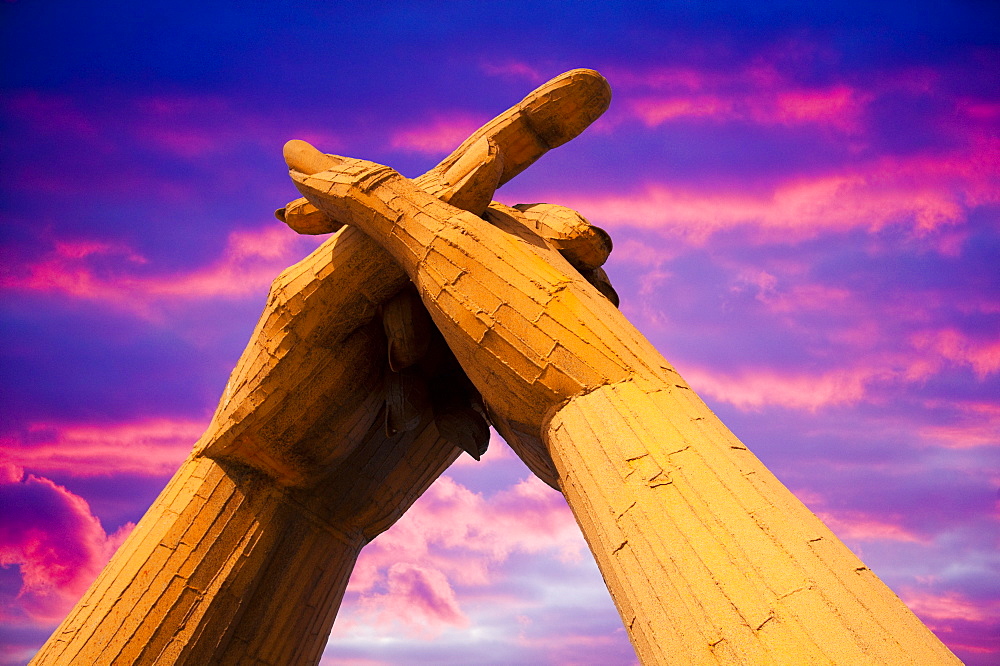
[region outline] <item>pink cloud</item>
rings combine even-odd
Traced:
[[[97,518],[93,516],[86,501],[46,478],[30,475],[25,478],[19,468],[8,465],[0,481],[0,508],[6,514],[0,524],[0,567],[18,566],[21,574],[21,586],[15,598],[4,599],[3,618],[9,621],[24,615],[38,622],[55,622],[62,618],[95,578],[110,557],[134,526],[130,522],[111,535],[106,534]]]
[[[823,310],[833,307],[843,308],[850,303],[852,293],[846,289],[811,283],[791,284],[779,289],[779,278],[766,271],[755,269],[742,271],[735,284],[731,288],[735,293],[751,289],[756,300],[765,305],[768,311],[779,314],[792,313],[813,310]]]
[[[397,563],[389,566],[386,577],[387,593],[365,596],[361,602],[361,613],[369,612],[374,623],[382,626],[397,623],[405,627],[411,636],[428,640],[436,638],[446,626],[463,627],[468,626],[469,620],[459,607],[455,593],[444,574],[436,568],[429,568],[410,563]]]
[[[956,364],[969,366],[980,380],[991,374],[1000,371],[1000,339],[992,340],[975,340],[952,327],[934,331],[922,331],[911,336],[911,343],[918,349],[926,350],[936,356]]]
[[[320,666],[393,666],[390,662],[379,660],[360,658],[346,658],[339,656],[335,658],[324,656],[320,661]]]
[[[1000,405],[989,403],[959,403],[947,403],[946,406],[956,408],[961,415],[958,423],[943,425],[930,425],[921,427],[917,433],[927,442],[950,448],[962,449],[983,446],[1000,446]],[[926,401],[925,406],[930,409],[942,407],[942,401]],[[994,482],[1000,487],[1000,476]]]
[[[234,105],[232,101],[218,95],[178,94],[118,99],[109,107],[83,108],[79,99],[47,92],[28,91],[14,95],[9,104],[10,111],[33,132],[61,137],[71,142],[82,142],[98,149],[102,155],[129,151],[135,145],[188,160],[199,159],[211,154],[232,150],[235,146],[256,143],[272,151],[279,151],[283,142],[290,138],[302,138],[327,150],[333,150],[343,146],[343,138],[321,126],[294,126],[289,130],[284,118],[271,117]],[[50,191],[54,188],[66,189],[66,183],[44,171],[36,177],[22,182],[26,184],[36,183]],[[109,186],[122,185],[116,181],[134,179],[127,173],[116,173]],[[136,183],[148,188],[149,184],[137,179]],[[109,115],[105,110],[113,106],[115,113]],[[130,191],[127,186],[120,191]]]
[[[440,115],[410,128],[395,131],[389,141],[392,148],[434,155],[450,153],[484,123],[486,119],[460,113],[446,115]]]
[[[348,596],[357,599],[353,614],[367,622],[404,624],[413,635],[425,638],[438,635],[445,627],[462,626],[468,621],[453,591],[453,585],[494,590],[504,563],[512,553],[551,553],[565,562],[578,561],[586,545],[571,513],[561,495],[533,477],[520,482],[487,498],[470,490],[447,476],[442,476],[392,529],[381,535],[362,551],[348,587]],[[345,619],[338,622],[335,632],[346,633],[358,622]],[[463,599],[473,599],[474,595],[465,592]]]
[[[842,84],[825,89],[810,90],[806,89],[792,90],[778,93],[772,102],[759,106],[755,110],[761,122],[786,124],[787,125],[812,122],[838,127],[847,130],[857,129],[859,117],[868,101],[867,97]]]
[[[783,372],[767,367],[749,368],[729,373],[723,373],[705,368],[685,367],[683,375],[696,391],[733,405],[741,409],[757,409],[769,405],[813,411],[826,406],[857,403],[865,397],[865,387],[875,373],[870,369],[862,372],[852,368],[837,369],[819,373],[795,372]]]
[[[965,223],[969,208],[1000,202],[1000,142],[983,142],[966,154],[952,154],[938,157],[886,158],[825,174],[793,177],[781,182],[764,194],[743,194],[727,189],[716,191],[691,189],[653,182],[627,193],[567,193],[559,197],[561,202],[581,211],[587,218],[608,226],[619,225],[661,230],[683,238],[694,244],[702,244],[717,231],[738,227],[755,229],[754,240],[761,242],[795,242],[826,233],[860,228],[875,231],[891,225],[906,225],[916,237],[929,237]],[[947,235],[938,250],[954,254],[954,239]]]
[[[430,561],[459,583],[469,585],[487,584],[490,579],[490,562],[501,562],[513,552],[554,551],[567,560],[577,560],[585,544],[573,517],[561,495],[533,477],[497,493],[488,500],[444,475],[398,523],[363,552],[351,584],[351,588],[361,591],[369,589],[382,573],[377,571],[396,561]],[[468,551],[457,560],[453,559],[452,549]]]
[[[1000,654],[1000,634],[996,631],[1000,623],[1000,601],[993,599],[970,599],[956,592],[938,594],[910,588],[901,591],[900,597],[914,613],[952,649],[960,653],[967,652],[976,655]]]
[[[710,118],[733,117],[733,103],[718,96],[710,95],[697,95],[693,96],[662,98],[641,98],[632,102],[632,112],[648,126],[655,127],[667,121],[687,117]]]
[[[982,122],[995,122],[1000,119],[1000,103],[980,100],[969,98],[961,99],[956,102],[956,110],[960,113],[974,120]]]
[[[189,453],[207,425],[206,421],[188,420],[151,419],[135,422],[104,425],[40,423],[31,424],[25,432],[0,437],[0,455],[4,461],[45,474],[71,474],[77,477],[89,477],[122,474],[150,476],[166,476],[173,474]]]
[[[605,67],[601,69],[609,80],[614,81],[616,90],[632,91],[636,90],[645,91],[651,90],[662,91],[693,91],[720,87],[731,78],[710,71],[683,67],[666,66],[643,70],[632,67],[625,68]]]
[[[974,622],[981,622],[1000,617],[1000,600],[970,600],[955,592],[951,592],[941,595],[909,589],[902,592],[901,597],[912,610],[924,619],[939,620],[952,620],[956,619]]]
[[[198,158],[217,150],[224,144],[217,132],[193,128],[180,128],[163,125],[146,128],[142,133],[144,140],[151,142],[164,151],[185,158]]]
[[[545,634],[534,637],[528,637],[523,634],[519,637],[518,644],[542,652],[548,656],[544,663],[560,664],[564,666],[584,666],[595,663],[614,663],[620,666],[639,666],[640,662],[636,659],[620,661],[623,656],[620,651],[612,652],[606,648],[616,647],[626,640],[624,636],[618,636],[613,634],[593,635],[570,633],[559,635]],[[615,661],[603,661],[611,658]],[[576,655],[576,660],[569,655]]]
[[[867,351],[853,355],[852,360],[832,369],[813,371],[789,370],[766,366],[748,366],[735,370],[723,371],[698,365],[685,365],[682,373],[696,390],[742,409],[757,409],[770,405],[813,411],[826,406],[855,404],[870,398],[869,389],[874,384],[889,384],[902,385],[919,383],[949,367],[969,364],[980,377],[997,372],[995,343],[984,343],[980,348],[955,331],[955,339],[966,344],[944,347],[944,352],[932,345],[918,345],[881,352]],[[959,437],[957,446],[973,446],[983,442],[982,422],[977,422],[968,427],[953,431],[944,426],[924,430],[929,435],[951,433]],[[853,342],[873,341],[884,335],[861,324],[859,338]],[[981,375],[979,368],[987,369]]]
[[[60,294],[83,300],[96,301],[113,308],[127,310],[144,317],[156,317],[156,303],[217,298],[237,299],[256,295],[265,290],[279,272],[298,259],[324,239],[300,236],[277,224],[259,229],[231,232],[219,257],[210,264],[190,271],[169,275],[140,275],[128,268],[150,265],[148,260],[125,246],[85,240],[57,242],[49,253],[36,262],[7,271],[0,279],[1,288]],[[124,261],[116,262],[114,271],[98,271],[93,260],[120,256]]]
[[[687,118],[709,119],[717,122],[748,121],[763,125],[791,125],[814,124],[837,129],[846,132],[858,132],[861,128],[861,118],[871,98],[843,84],[823,89],[794,88],[785,90],[714,93],[697,92],[635,97],[628,103],[628,112],[649,127],[657,127],[666,122]]]
[[[687,68],[663,68],[645,72],[627,71],[613,71],[609,73],[615,83],[616,91],[624,102],[615,113],[619,122],[628,117],[636,118],[650,128],[678,119],[695,118],[719,122],[742,121],[765,125],[793,125],[812,124],[850,133],[861,132],[865,110],[875,95],[843,83],[836,83],[823,87],[807,87],[790,80],[771,65],[758,62],[738,71],[726,72],[711,72]]]
[[[53,248],[45,258],[18,271],[12,270],[2,277],[1,287],[46,292],[60,292],[74,297],[115,300],[124,296],[122,287],[109,284],[89,267],[87,260],[92,257],[118,257],[134,265],[147,263],[145,258],[122,245],[88,240],[76,241],[56,241]]]
[[[344,149],[344,139],[324,126],[286,124],[294,118],[280,118],[263,115],[241,107],[234,106],[231,100],[215,95],[193,95],[162,95],[140,98],[133,102],[135,112],[127,116],[128,130],[136,142],[185,159],[197,159],[209,154],[227,151],[240,144],[255,143],[277,154],[285,140],[293,138],[303,139],[324,150],[331,152]]]
[[[831,509],[827,508],[827,501],[824,495],[809,489],[795,489],[794,494],[803,502],[840,538],[849,543],[854,543],[857,547],[857,542],[876,541],[891,541],[915,543],[927,545],[931,540],[903,526],[900,516],[889,516],[884,513],[874,514],[859,510]]]
[[[930,540],[907,529],[902,525],[889,519],[884,515],[873,516],[861,511],[816,511],[816,515],[834,532],[842,539],[849,542],[885,540],[928,544]]]

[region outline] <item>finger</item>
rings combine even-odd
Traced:
[[[430,342],[433,324],[413,286],[408,286],[383,305],[382,314],[382,321],[388,344],[388,356],[390,369],[394,372],[398,372],[413,365],[427,353]]]
[[[334,232],[340,229],[343,225],[331,219],[303,197],[290,202],[286,206],[275,211],[275,217],[286,224],[298,233],[305,235],[320,235]]]
[[[483,413],[481,397],[440,334],[435,328],[434,335],[428,353],[420,363],[421,369],[428,368],[428,388],[431,398],[435,423],[441,436],[479,460],[489,445],[489,422]]]
[[[483,217],[494,226],[535,246],[545,245],[555,247],[584,278],[617,307],[619,303],[618,296],[605,272],[600,266],[607,257],[611,247],[610,237],[602,230],[592,225],[577,212],[565,207],[546,204],[535,204],[521,205],[512,208],[493,201]]]
[[[604,264],[612,250],[612,240],[607,232],[591,223],[578,212],[565,206],[543,203],[519,204],[512,207],[521,212],[533,225],[534,230],[558,249],[575,268],[582,271],[596,268]]]
[[[548,151],[576,137],[604,112],[610,104],[611,90],[606,80],[594,70],[576,69],[555,77],[532,92],[520,102],[484,125],[467,139],[450,155],[429,173],[446,173],[481,139],[488,138],[496,144],[503,158],[503,169],[497,186],[504,184],[523,171]]]
[[[486,136],[471,146],[441,177],[440,190],[432,191],[429,178],[422,187],[442,200],[454,206],[478,215],[482,214],[490,203],[497,187],[503,170],[503,159],[496,144]]]
[[[386,435],[391,437],[400,432],[407,432],[416,428],[420,423],[423,414],[430,405],[430,400],[426,383],[416,372],[387,372],[386,383],[386,406],[385,425]]]
[[[480,128],[437,166],[415,180],[417,186],[459,208],[480,215],[489,203],[496,188],[520,173],[548,151],[576,137],[607,109],[611,98],[610,86],[602,76],[593,70],[576,69],[555,77],[532,92],[521,101]],[[336,159],[322,153],[303,141],[293,140],[286,143],[283,151],[289,167],[309,176],[338,164]],[[301,234],[319,234],[338,229],[341,225],[322,212],[306,209],[300,214],[292,210],[296,202],[291,202],[279,218]]]
[[[488,448],[490,436],[488,423],[483,415],[472,407],[458,407],[442,413],[435,413],[435,422],[441,436],[468,453],[478,461]]]
[[[585,271],[581,271],[581,275],[592,285],[600,291],[616,308],[620,306],[620,299],[603,268],[599,267]]]

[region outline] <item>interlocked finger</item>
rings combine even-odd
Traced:
[[[620,301],[618,295],[602,267],[612,250],[612,243],[609,235],[602,229],[592,224],[576,211],[567,207],[551,204],[521,204],[511,207],[493,201],[483,217],[494,225],[511,233],[516,233],[529,242],[537,242],[540,238],[561,254],[588,282],[617,307]]]
[[[486,450],[489,442],[489,424],[483,413],[478,393],[437,331],[412,285],[409,285],[382,306],[382,322],[386,337],[389,369],[386,373],[385,430],[388,437],[419,427],[427,410],[432,409],[434,421],[440,435],[478,460]]]
[[[537,233],[547,240],[576,268],[581,271],[598,268],[604,264],[612,250],[611,237],[602,229],[592,224],[578,212],[565,206],[546,203],[534,203],[532,204],[518,204],[513,207],[522,213]]]

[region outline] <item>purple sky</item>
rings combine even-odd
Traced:
[[[736,3],[267,3],[237,10],[209,3],[8,1],[0,6],[0,213],[2,217],[0,347],[0,665],[23,664],[68,611],[166,482],[201,433],[262,308],[270,280],[317,245],[275,222],[270,212],[296,196],[280,156],[284,140],[301,137],[330,152],[376,160],[415,177],[450,151],[465,135],[548,78],[574,67],[592,67],[607,76],[616,95],[609,112],[583,136],[547,156],[497,193],[503,203],[546,201],[575,207],[616,240],[607,269],[622,298],[622,310],[677,367],[739,437],[968,664],[996,664],[1000,657],[1000,12],[992,2]],[[397,525],[364,551],[325,655],[330,664],[628,664],[635,654],[563,498],[536,481],[497,438],[482,463],[462,458]]]

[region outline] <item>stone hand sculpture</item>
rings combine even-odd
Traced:
[[[615,294],[600,267],[611,248],[608,236],[569,209],[545,204],[508,207],[491,201],[495,188],[517,175],[547,151],[575,137],[604,111],[611,97],[606,83],[595,71],[575,70],[554,79],[480,129],[432,171],[411,181],[378,164],[324,154],[301,141],[284,147],[292,179],[304,197],[277,211],[279,218],[301,233],[338,233],[275,281],[264,314],[225,391],[212,423],[190,457],[84,598],[43,648],[34,663],[265,664],[315,663],[319,658],[359,548],[392,523],[463,449],[478,457],[486,443],[484,413],[538,476],[563,492],[583,530],[643,663],[958,663],[950,653],[880,581],[733,436],[650,344],[614,307]]]

